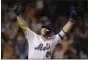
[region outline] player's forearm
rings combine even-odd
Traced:
[[[24,30],[27,28],[25,27],[28,27],[27,23],[23,20],[22,16],[20,15],[21,16],[17,16],[17,20],[21,28]]]
[[[59,35],[60,38],[62,39],[64,35],[68,35],[69,32],[73,25],[73,23],[69,21],[67,23],[60,32]]]
[[[72,27],[74,19],[75,21],[76,19],[77,13],[76,12],[73,8],[68,22],[63,28],[62,32],[64,32],[64,34],[68,34],[66,33],[69,32]]]
[[[63,28],[64,32],[69,32],[71,29],[73,25],[73,23],[69,21],[67,23]]]

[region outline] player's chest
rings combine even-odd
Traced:
[[[50,49],[52,45],[52,41],[44,41],[36,40],[38,41],[34,41],[33,44],[33,48],[36,50],[45,51]]]

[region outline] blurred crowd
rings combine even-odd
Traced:
[[[28,44],[26,39],[25,38],[24,34],[22,30],[17,22],[16,16],[14,12],[13,13],[13,9],[14,5],[19,5],[19,6],[21,10],[21,14],[23,18],[27,23],[30,29],[37,33],[38,34],[40,34],[41,22],[50,21],[52,22],[53,28],[53,33],[56,34],[60,31],[62,27],[66,24],[70,15],[72,5],[71,7],[71,3],[73,2],[64,1],[66,2],[63,1],[59,2],[57,0],[53,1],[55,0],[38,0],[31,2],[32,1],[30,0],[30,2],[21,3],[17,2],[19,3],[2,3],[1,12],[2,12],[1,15],[2,13],[1,20],[1,55],[2,59],[27,59],[28,57]],[[51,58],[52,59],[62,59],[67,58],[69,59],[74,58],[72,59],[76,58],[78,59],[82,58],[86,58],[84,59],[88,58],[88,3],[84,2],[80,1],[82,2],[74,2],[78,13],[79,13],[77,20],[77,21],[74,22],[74,25],[71,31],[69,36],[65,36],[61,43],[59,43],[57,44],[55,50],[54,48],[53,54]]]

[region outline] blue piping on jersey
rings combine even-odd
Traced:
[[[59,33],[58,35],[62,40],[63,38]]]

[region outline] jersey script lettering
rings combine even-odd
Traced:
[[[35,50],[42,50],[40,51],[44,50],[43,51],[50,49],[50,45],[47,43],[45,47],[41,42],[38,46],[39,47],[35,47]]]

